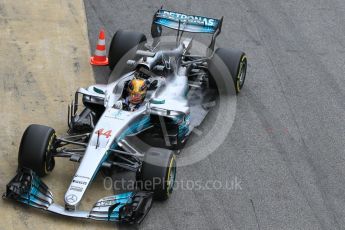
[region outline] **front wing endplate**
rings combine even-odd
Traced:
[[[11,199],[34,207],[62,215],[71,217],[91,219],[97,220],[118,222],[127,223],[140,223],[144,218],[152,206],[152,193],[144,191],[134,192],[128,192],[107,197],[98,200],[90,211],[71,211],[67,210],[61,206],[54,203],[53,196],[47,185],[31,170],[26,168],[18,169],[17,175],[6,185],[6,191],[3,195],[3,198]]]

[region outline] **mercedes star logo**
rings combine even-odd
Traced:
[[[73,203],[77,201],[77,196],[73,194],[70,194],[72,195],[68,195],[66,198],[66,201],[69,203]]]

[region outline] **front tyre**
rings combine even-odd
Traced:
[[[154,148],[150,152],[146,153],[144,159],[141,169],[137,174],[137,179],[141,184],[142,188],[147,191],[152,191],[155,200],[167,200],[171,194],[173,190],[174,185],[176,176],[176,157],[172,151],[164,149]]]
[[[49,127],[41,125],[33,124],[28,126],[23,135],[21,141],[19,149],[18,158],[18,168],[24,168],[22,167],[28,168],[34,171],[38,176],[42,177],[46,175],[52,171],[55,165],[55,161],[52,155],[52,151],[56,138],[55,130]]]

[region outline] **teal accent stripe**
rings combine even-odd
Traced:
[[[184,137],[189,131],[189,125],[190,115],[186,115],[185,119],[181,125],[179,127],[178,134],[179,138]]]

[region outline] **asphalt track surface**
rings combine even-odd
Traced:
[[[113,33],[119,29],[135,30],[145,33],[148,37],[153,13],[163,4],[165,9],[200,15],[215,17],[224,16],[223,30],[216,44],[221,47],[234,47],[242,49],[247,53],[249,64],[245,86],[237,99],[237,106],[235,122],[225,142],[209,157],[195,164],[178,169],[178,180],[211,180],[230,181],[237,177],[240,181],[241,189],[186,190],[181,188],[173,194],[169,201],[155,204],[145,220],[138,228],[143,229],[345,229],[345,159],[344,155],[345,143],[345,108],[344,104],[345,94],[345,0],[295,1],[255,0],[207,1],[202,0],[194,1],[116,1],[108,0],[96,1],[84,0],[85,4],[90,42],[92,52],[95,45],[99,28],[105,27],[108,37],[108,44]],[[98,67],[95,71],[96,82],[106,81],[107,71]],[[125,229],[138,227],[118,226]]]

